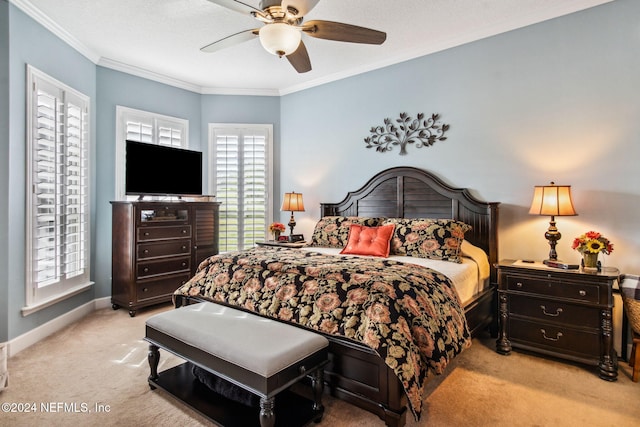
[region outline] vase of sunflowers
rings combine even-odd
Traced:
[[[582,253],[583,259],[583,268],[592,270],[598,268],[598,257],[599,253],[610,254],[613,250],[613,245],[608,239],[597,232],[593,231],[590,231],[574,239],[572,246],[572,249],[576,250]]]
[[[270,232],[274,235],[274,240],[279,240],[280,235],[285,229],[285,228],[284,224],[276,222],[273,222],[269,227]]]

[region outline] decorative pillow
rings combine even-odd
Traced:
[[[349,231],[351,224],[356,224],[368,226],[379,226],[382,220],[379,218],[355,217],[334,216],[325,216],[318,221],[315,227],[309,246],[317,246],[343,248],[346,244],[348,239]]]
[[[354,224],[350,226],[348,241],[341,254],[364,255],[388,258],[390,250],[390,241],[394,231],[395,225],[391,224],[374,227],[370,227]]]
[[[450,261],[460,263],[459,255],[461,243],[463,241],[465,232],[471,229],[469,225],[462,222],[450,219],[417,219],[389,218],[383,224],[395,224],[395,232],[391,242],[391,254],[426,258]]]

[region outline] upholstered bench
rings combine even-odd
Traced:
[[[186,306],[152,316],[146,322],[146,333],[145,340],[149,342],[150,387],[154,389],[158,386],[166,389],[161,381],[164,372],[158,373],[159,348],[166,350],[207,372],[259,397],[259,426],[264,427],[275,425],[275,396],[307,376],[311,378],[313,398],[310,402],[312,419],[317,422],[321,420],[324,409],[321,402],[323,387],[323,367],[328,361],[328,342],[326,338],[314,332],[217,304],[205,302]]]

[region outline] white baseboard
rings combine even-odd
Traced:
[[[77,321],[96,310],[106,308],[111,306],[110,297],[95,299],[64,314],[13,339],[7,343],[8,352],[8,357],[11,357],[23,350],[52,334]]]

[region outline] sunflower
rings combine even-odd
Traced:
[[[596,254],[600,252],[609,255],[613,250],[613,244],[608,239],[597,232],[593,231],[590,231],[574,239],[572,246],[572,249],[576,250],[582,253],[591,253]]]
[[[606,247],[601,241],[597,240],[591,240],[587,242],[587,252],[593,253],[597,253],[605,249]]]

